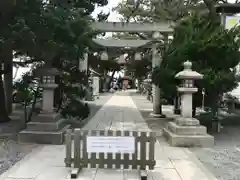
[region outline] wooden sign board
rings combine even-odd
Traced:
[[[135,151],[135,137],[127,136],[118,137],[110,136],[88,136],[87,139],[87,152],[90,153],[126,153],[133,154]]]

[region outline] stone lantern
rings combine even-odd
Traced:
[[[181,81],[181,85],[177,89],[181,96],[181,113],[180,117],[177,117],[174,122],[169,122],[166,128],[164,128],[163,132],[165,136],[169,142],[172,146],[182,146],[186,147],[197,146],[203,147],[204,146],[213,146],[214,142],[213,136],[207,134],[206,127],[200,125],[199,120],[192,117],[192,98],[193,94],[197,92],[198,88],[194,87],[194,81],[203,78],[203,75],[197,72],[192,70],[192,64],[189,60],[183,63],[184,67],[184,70],[176,74],[175,78],[182,80]]]
[[[192,118],[192,95],[198,91],[198,88],[194,87],[194,81],[197,80],[202,79],[203,77],[203,75],[195,71],[192,71],[192,64],[190,61],[186,61],[183,65],[184,65],[184,70],[176,74],[175,77],[176,79],[180,79],[181,80],[181,84],[178,88],[177,90],[181,95],[181,116],[187,118]]]
[[[46,67],[38,69],[33,72],[35,77],[42,79],[40,86],[43,90],[42,97],[42,111],[38,114],[34,114],[31,121],[27,123],[27,128],[19,133],[18,137],[19,141],[26,142],[31,142],[43,144],[62,144],[64,139],[64,135],[65,131],[70,127],[64,124],[64,119],[60,118],[60,114],[54,111],[54,90],[58,86],[55,82],[55,76],[61,74],[56,68]]]

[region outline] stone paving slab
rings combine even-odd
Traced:
[[[117,92],[95,115],[83,129],[90,130],[125,130],[136,131],[134,130],[141,131],[150,131],[146,123],[137,109],[137,108],[132,99],[128,94],[128,92]]]
[[[39,147],[8,171],[1,176],[0,175],[0,180],[26,180],[24,179],[33,180],[59,180],[70,179],[69,174],[69,168],[64,167],[65,148],[64,145],[44,145]],[[83,129],[102,130],[110,130],[151,131],[142,117],[133,101],[126,91],[114,95],[95,115]],[[203,172],[187,153],[186,148],[169,147],[166,143],[159,140],[158,138],[155,148],[156,168],[152,171],[148,171],[148,180],[213,180]],[[135,180],[139,180],[139,172],[135,170],[119,170],[101,169],[95,168],[97,169],[84,169],[79,175],[78,179],[85,180]]]

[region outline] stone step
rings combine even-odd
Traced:
[[[180,126],[199,126],[200,124],[199,120],[198,120],[194,118],[190,118],[178,117],[175,119],[175,123]]]
[[[205,135],[207,132],[207,130],[205,126],[200,126],[202,125],[196,126],[180,126],[178,125],[174,122],[169,122],[167,126],[169,130],[170,130],[174,133],[178,135]]]
[[[210,135],[207,134],[203,135],[178,135],[170,131],[169,129],[165,128],[163,130],[163,134],[166,138],[168,142],[171,146],[182,147],[213,147],[214,145],[214,137]]]
[[[65,120],[63,119],[61,119],[55,122],[33,122],[35,121],[27,123],[27,130],[32,131],[43,131],[47,132],[52,131],[54,132],[57,131],[65,126],[64,123]]]
[[[27,129],[26,129],[22,131],[18,134],[18,140],[21,142],[25,142],[41,144],[54,144],[58,145],[63,144],[64,140],[64,135],[66,131],[66,130],[70,128],[70,125],[66,125],[66,126],[59,130],[60,131],[55,132],[37,131],[31,131]]]
[[[41,113],[32,117],[32,122],[55,122],[60,119],[61,115],[60,117],[60,114],[56,113],[48,113],[50,114],[46,113],[47,114],[43,113],[41,115]]]

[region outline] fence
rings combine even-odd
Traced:
[[[156,135],[154,132],[140,132],[132,131],[134,132],[126,131],[90,131],[75,129],[73,134],[71,130],[68,130],[65,136],[66,150],[66,154],[65,163],[66,167],[72,167],[72,163],[75,169],[88,168],[86,167],[94,168],[99,167],[97,168],[133,169],[138,169],[143,170],[150,169],[154,169],[155,163],[154,154]],[[133,154],[125,153],[124,154],[120,153],[87,153],[87,136],[112,136],[116,137],[123,136],[133,136],[135,140],[135,151]]]

